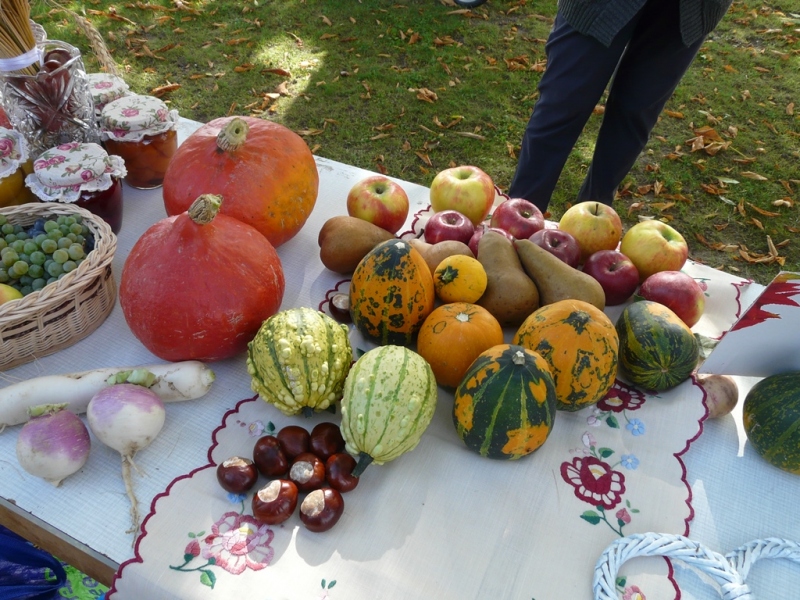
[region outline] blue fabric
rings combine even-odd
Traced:
[[[28,541],[0,525],[0,600],[48,600],[59,596],[58,590],[64,585],[67,579],[65,571],[60,562],[49,554],[35,547]]]

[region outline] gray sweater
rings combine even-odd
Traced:
[[[596,39],[606,46],[610,45],[614,37],[624,26],[645,4],[647,0],[558,0],[558,9],[563,18],[576,30]],[[683,43],[688,46],[703,38],[713,30],[728,10],[732,0],[680,0],[680,29]]]

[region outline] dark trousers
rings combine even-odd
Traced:
[[[566,161],[585,125],[613,76],[591,164],[576,201],[595,200],[610,205],[620,184],[645,146],[659,115],[700,48],[702,39],[688,48],[683,44],[680,33],[678,0],[650,0],[617,35],[609,48],[594,39],[577,32],[558,15],[546,44],[547,66],[538,86],[540,95],[524,134],[517,169],[508,193],[510,197],[526,198],[545,211]]]

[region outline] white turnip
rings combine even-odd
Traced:
[[[132,465],[135,469],[134,455],[140,450],[148,446],[162,430],[165,420],[165,410],[163,402],[157,394],[142,386],[128,383],[123,383],[106,387],[93,396],[88,405],[86,413],[90,429],[102,443],[118,451],[122,458],[123,481],[131,504],[132,532],[138,531],[139,522],[138,502],[134,493],[130,470]]]
[[[697,375],[697,381],[700,386],[705,392],[705,400],[708,411],[708,418],[716,418],[729,414],[733,410],[737,403],[739,394],[737,385],[733,378],[725,375],[710,374],[708,375]]]
[[[28,419],[28,408],[45,404],[65,404],[68,411],[77,414],[85,413],[88,403],[96,393],[114,383],[132,382],[144,385],[156,393],[166,403],[200,398],[208,392],[215,378],[214,372],[201,361],[183,361],[182,362],[148,365],[139,367],[103,368],[75,373],[37,377],[16,383],[0,389],[0,432],[4,427],[25,423]],[[153,378],[140,376],[152,372]]]
[[[30,474],[41,478],[58,487],[62,480],[81,469],[88,459],[91,444],[88,430],[79,417],[66,410],[63,405],[44,405],[32,408],[30,420],[21,428],[17,439],[16,452],[19,464]]]

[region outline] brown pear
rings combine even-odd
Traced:
[[[603,288],[596,279],[564,262],[560,259],[528,239],[521,239],[514,242],[521,263],[526,273],[535,283],[539,291],[541,305],[546,305],[566,299],[582,300],[602,310],[605,306],[605,294]]]

